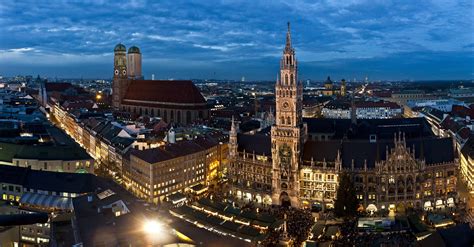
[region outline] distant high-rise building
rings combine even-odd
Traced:
[[[241,81],[241,82],[245,82],[245,76],[242,76]]]

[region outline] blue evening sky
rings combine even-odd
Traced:
[[[276,0],[254,1],[250,0],[152,1],[141,0],[127,1],[114,0],[64,1],[29,1],[1,0],[0,5],[0,74],[6,76],[22,74],[76,78],[111,78],[113,73],[113,47],[121,41],[128,47],[135,44],[142,50],[144,75],[149,79],[153,73],[156,78],[198,78],[239,79],[244,75],[247,80],[274,79],[278,71],[279,61],[284,44],[287,20],[291,22],[293,42],[299,62],[300,79],[322,80],[329,74],[335,79],[361,79],[367,75],[371,79],[474,79],[474,9],[472,0],[356,0],[292,1]]]

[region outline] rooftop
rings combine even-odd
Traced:
[[[4,165],[0,165],[0,183],[7,183],[21,185],[26,188],[38,190],[52,191],[74,193],[84,193],[96,190],[95,183],[96,176],[92,174],[70,173],[66,173],[32,170],[28,168]]]
[[[219,144],[214,138],[208,137],[198,137],[198,138],[191,140],[180,141],[175,143],[169,143],[163,146],[156,148],[141,150],[135,149],[131,150],[131,155],[139,158],[151,164],[168,160],[203,151]]]
[[[192,104],[206,104],[206,101],[192,81],[186,80],[132,80],[123,100],[129,102],[132,101],[143,101],[157,103],[169,103]]]

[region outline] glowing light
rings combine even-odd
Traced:
[[[101,94],[97,94],[96,97],[97,100],[99,100],[103,97],[102,96]]]
[[[155,220],[148,220],[150,221],[146,221],[144,225],[144,231],[147,233],[151,234],[155,234],[163,232],[163,228],[162,224],[158,222]]]

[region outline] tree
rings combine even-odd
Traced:
[[[355,188],[350,176],[348,173],[344,172],[339,177],[339,186],[337,190],[337,194],[335,204],[335,212],[336,216],[341,217],[347,217],[356,216],[357,210],[359,203],[356,194]]]

